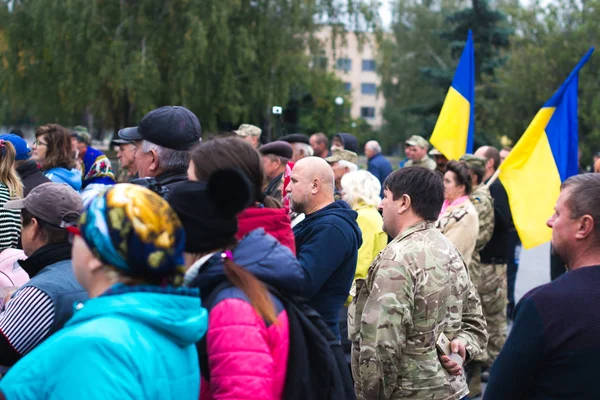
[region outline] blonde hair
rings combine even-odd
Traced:
[[[8,187],[11,199],[23,198],[23,185],[14,167],[16,154],[16,151],[13,145],[8,141],[0,141],[2,146],[0,153],[0,182],[4,183]]]
[[[364,170],[358,170],[360,171],[351,172],[344,175],[341,180],[341,184],[344,194],[345,200],[354,208],[361,202],[368,206],[378,207],[381,201],[380,194],[381,188],[381,184],[375,176]]]

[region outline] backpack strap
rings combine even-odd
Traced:
[[[208,383],[210,380],[210,372],[208,363],[207,342],[207,334],[205,334],[200,341],[196,343],[196,344],[201,375]],[[230,287],[234,286],[233,284],[226,279],[226,280],[217,285],[202,301],[202,306],[210,312],[212,308],[217,297],[221,291]]]

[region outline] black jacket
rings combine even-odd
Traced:
[[[44,183],[51,182],[41,171],[35,161],[30,160],[25,162],[21,165],[16,168],[16,170],[19,175],[24,186],[24,196],[27,196],[30,191],[34,188]]]
[[[513,224],[512,215],[510,208],[506,191],[500,180],[496,180],[489,188],[492,197],[494,201],[494,231],[491,239],[480,253],[482,263],[487,264],[502,264],[507,263],[508,255],[509,232],[515,229]]]

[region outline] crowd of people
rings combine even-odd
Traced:
[[[88,129],[50,124],[37,127],[33,144],[16,134],[0,136],[0,362],[0,399],[374,399],[465,399],[482,395],[482,381],[489,381],[484,399],[595,398],[592,376],[599,315],[596,306],[599,261],[600,215],[594,200],[600,189],[600,175],[588,174],[567,179],[549,225],[553,230],[552,248],[571,272],[549,285],[531,291],[515,308],[514,287],[520,246],[504,185],[493,177],[507,151],[484,146],[458,160],[449,160],[420,136],[412,136],[403,144],[407,158],[395,171],[375,140],[364,143],[367,169],[359,168],[359,142],[352,134],[338,133],[329,139],[324,133],[288,135],[261,145],[261,128],[246,123],[226,136],[203,141],[199,119],[183,106],[166,106],[149,112],[136,126],[121,129],[114,141],[120,172],[116,177],[109,158],[93,145]],[[507,321],[514,318],[512,332],[507,341]]]

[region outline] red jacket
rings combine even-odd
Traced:
[[[295,241],[287,209],[276,209],[260,207],[250,207],[237,215],[238,221],[238,230],[236,237],[239,241],[250,232],[258,228],[263,228],[265,232],[276,238],[281,244],[287,247],[296,255]]]

